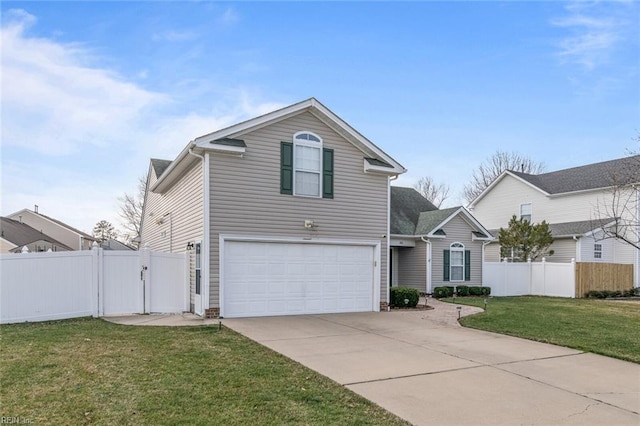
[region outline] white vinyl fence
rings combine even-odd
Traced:
[[[543,258],[542,262],[513,263],[505,262],[483,262],[483,285],[491,287],[491,294],[495,296],[535,295],[565,297],[575,298],[575,262],[567,263],[558,263],[546,262]]]
[[[95,316],[164,312],[177,313],[189,310],[189,268],[186,254],[153,253],[146,249],[138,251],[105,251],[99,248],[87,251],[9,254],[0,256],[0,323],[8,323],[55,320],[85,316]]]

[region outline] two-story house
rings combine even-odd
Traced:
[[[92,244],[97,239],[61,221],[47,215],[42,214],[38,210],[37,204],[33,210],[24,209],[7,216],[10,219],[26,224],[42,233],[47,235],[68,249],[73,250],[91,250]]]
[[[638,286],[638,270],[640,266],[640,250],[616,239],[604,238],[602,230],[617,224],[619,215],[630,215],[624,220],[634,221],[637,228],[640,193],[637,180],[638,174],[632,171],[639,164],[640,156],[633,156],[535,175],[512,171],[505,171],[469,205],[469,211],[496,236],[500,228],[506,228],[512,215],[538,223],[544,220],[548,223],[555,241],[551,247],[555,253],[546,260],[553,262],[569,262],[573,259],[580,262],[604,262],[635,264],[635,285]],[[497,242],[488,246],[485,252],[485,261],[500,261],[500,250]],[[614,188],[623,186],[621,199],[626,203],[626,210],[612,207],[621,200],[617,192],[618,199],[614,200]],[[630,232],[629,237],[635,240],[638,235]]]
[[[191,306],[195,313],[209,317],[232,317],[385,310],[388,299],[388,276],[390,180],[406,171],[399,163],[315,99],[304,101],[191,140],[173,161],[153,159],[150,163],[141,229],[141,242],[154,250],[191,253]]]

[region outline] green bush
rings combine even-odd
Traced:
[[[481,295],[485,296],[489,296],[491,293],[491,288],[489,287],[483,286],[479,288],[481,289]]]
[[[482,291],[482,287],[476,286],[472,286],[468,288],[469,292],[469,295],[472,296],[480,296],[483,294]]]
[[[451,297],[453,294],[453,288],[451,287],[442,286],[440,287],[435,287],[433,290],[433,294],[432,292],[433,297],[438,299],[441,298]]]
[[[419,300],[419,294],[418,290],[412,288],[404,287],[392,287],[390,290],[390,294],[391,304],[396,307],[402,308],[403,307],[415,307]],[[407,303],[404,303],[406,299]]]
[[[468,296],[469,294],[469,286],[463,285],[456,287],[457,293],[457,295],[461,297]]]
[[[586,293],[585,296],[588,298],[592,298],[603,299],[607,298],[628,297],[632,297],[638,294],[638,289],[630,289],[625,291],[613,290],[593,290]]]

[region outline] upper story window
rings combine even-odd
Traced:
[[[303,131],[293,134],[293,142],[281,142],[281,193],[307,197],[324,198],[333,198],[333,149],[323,148],[323,141],[321,137],[309,131]]]
[[[596,243],[594,245],[594,259],[602,259],[602,244]]]
[[[531,203],[527,203],[525,204],[521,204],[520,207],[520,218],[521,220],[531,222],[532,216],[532,207]]]
[[[320,197],[322,190],[322,181],[321,177],[322,165],[322,139],[316,135],[309,132],[299,132],[294,135],[294,165],[293,163],[294,170],[293,181],[294,195],[298,195],[314,197]]]

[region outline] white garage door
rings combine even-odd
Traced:
[[[226,241],[224,245],[223,296],[223,317],[241,317],[372,311],[374,286],[374,248],[370,246],[319,244]]]

